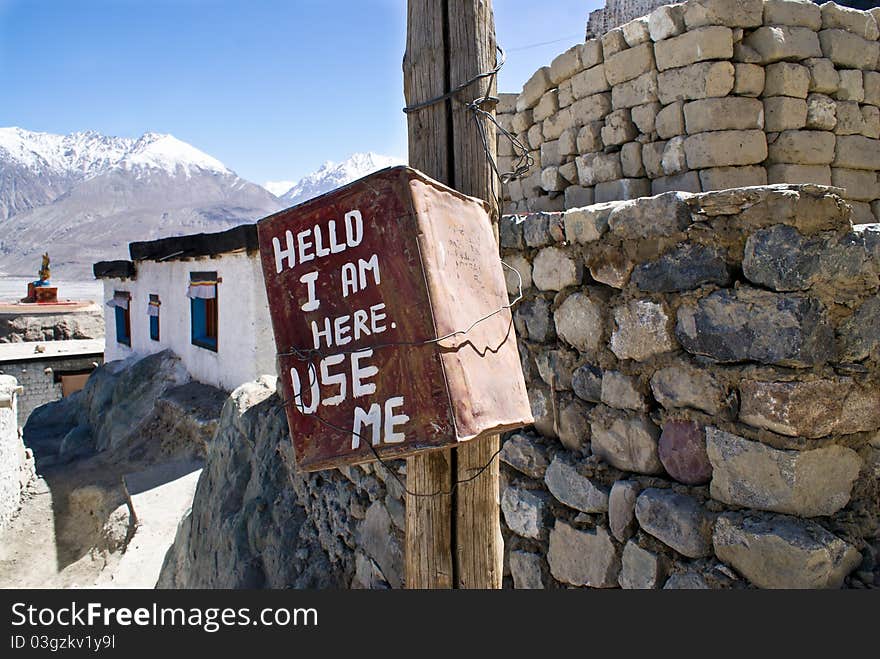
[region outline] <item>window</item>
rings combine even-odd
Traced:
[[[194,345],[215,351],[218,349],[218,286],[219,280],[216,272],[191,272],[190,277],[190,282],[187,294],[191,301],[191,338]]]
[[[115,318],[115,327],[116,339],[118,343],[131,347],[130,297],[130,293],[125,291],[114,291],[114,295],[112,299],[107,302],[107,305],[114,308]]]
[[[84,386],[89,376],[94,370],[96,365],[88,368],[62,371],[57,370],[53,370],[53,379],[54,383],[61,384],[62,390],[62,397],[66,397],[76,392],[81,390]]]
[[[148,308],[147,310],[149,319],[149,332],[151,340],[158,341],[160,340],[159,312],[160,305],[159,296],[155,294],[150,294]]]

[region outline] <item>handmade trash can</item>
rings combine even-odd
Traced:
[[[298,467],[309,471],[438,449],[533,422],[515,337],[504,276],[486,204],[451,189],[408,167],[394,167],[377,172],[332,192],[259,221],[258,232],[265,286],[278,355],[279,374]]]

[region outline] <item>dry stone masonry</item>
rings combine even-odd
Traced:
[[[535,418],[534,429],[513,433],[502,447],[502,506],[508,586],[523,588],[586,586],[636,588],[860,588],[880,586],[880,480],[880,225],[853,225],[856,215],[835,187],[782,184],[701,193],[669,192],[647,198],[606,202],[567,210],[502,217],[500,234],[503,259],[522,273],[525,297],[513,314]],[[515,277],[509,283],[511,296],[517,292]]]
[[[830,2],[820,5],[804,0],[689,0],[685,3],[660,6],[647,0],[610,3],[603,11],[610,16],[633,16],[633,11],[651,12],[617,27],[616,19],[591,34],[602,34],[564,52],[532,76],[519,95],[503,94],[498,108],[499,122],[529,148],[535,164],[528,176],[506,187],[508,212],[560,211],[602,202],[653,195],[673,190],[695,192],[779,183],[811,183],[841,187],[858,223],[871,223],[880,218],[880,28],[880,7],[864,12]],[[503,171],[510,171],[513,152],[509,139],[500,138],[498,150]]]

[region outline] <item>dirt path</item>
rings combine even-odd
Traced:
[[[135,527],[123,496],[114,489],[105,459],[96,458],[55,468],[44,478],[36,478],[30,485],[20,511],[7,528],[0,532],[0,588],[82,588],[97,587],[154,588],[166,553],[173,541],[179,521],[190,507],[200,472],[200,463],[193,461],[173,461],[124,474],[138,522]]]
[[[18,514],[7,528],[0,532],[0,586],[7,588],[46,587],[56,573],[57,558],[55,536],[55,524],[51,492],[42,478],[33,480]]]

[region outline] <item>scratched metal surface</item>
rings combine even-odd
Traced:
[[[378,367],[375,393],[330,406],[320,405],[315,415],[302,414],[291,402],[286,408],[287,418],[299,468],[310,471],[374,460],[366,431],[358,449],[352,449],[351,431],[355,405],[365,410],[394,396],[403,396],[409,421],[402,426],[405,442],[374,446],[383,458],[400,457],[424,450],[438,449],[485,432],[532,422],[508,312],[479,327],[475,346],[488,360],[467,346],[449,349],[457,343],[380,347],[388,343],[420,343],[464,327],[500,306],[497,293],[504,280],[483,203],[459,194],[406,167],[397,167],[378,172],[337,190],[258,222],[261,257],[277,352],[313,347],[310,322],[336,317],[385,302],[387,331],[346,344],[340,350],[375,349],[369,362]],[[364,219],[363,241],[355,247],[277,272],[272,237],[278,237],[284,245],[285,230],[296,234],[320,224],[325,233],[331,218],[339,228],[346,212],[359,209]],[[344,298],[340,272],[345,263],[369,258],[377,253],[382,282],[376,286],[368,273],[368,287]],[[293,401],[291,369],[297,369],[307,403],[310,366],[294,355],[278,357],[285,401]],[[300,310],[307,300],[306,285],[298,281],[303,274],[316,270],[320,271],[317,288],[320,307],[311,313]],[[459,239],[463,220],[467,225],[476,219],[486,224],[461,244],[466,251],[479,244],[474,260],[464,257],[446,239]],[[454,263],[436,259],[436,249],[454,252]],[[463,286],[478,292],[455,297],[452,292]],[[443,306],[440,332],[434,323],[438,304]],[[322,397],[334,395],[339,387],[321,387]],[[425,236],[433,236],[440,243],[426,247]],[[350,369],[338,367],[333,372],[345,372],[350,387]],[[340,349],[321,347],[325,354],[339,353]],[[320,357],[316,356],[311,377],[317,372]],[[450,287],[428,283],[449,280]],[[429,289],[434,291],[438,300],[431,301]],[[494,352],[483,350],[492,343]]]
[[[429,180],[416,177],[410,181],[414,206],[421,232],[419,238],[437,335],[443,337],[468,327],[478,319],[484,319],[464,334],[442,341],[441,359],[449,387],[458,439],[463,441],[533,423],[510,310],[501,308],[508,302],[507,289],[487,208]]]

